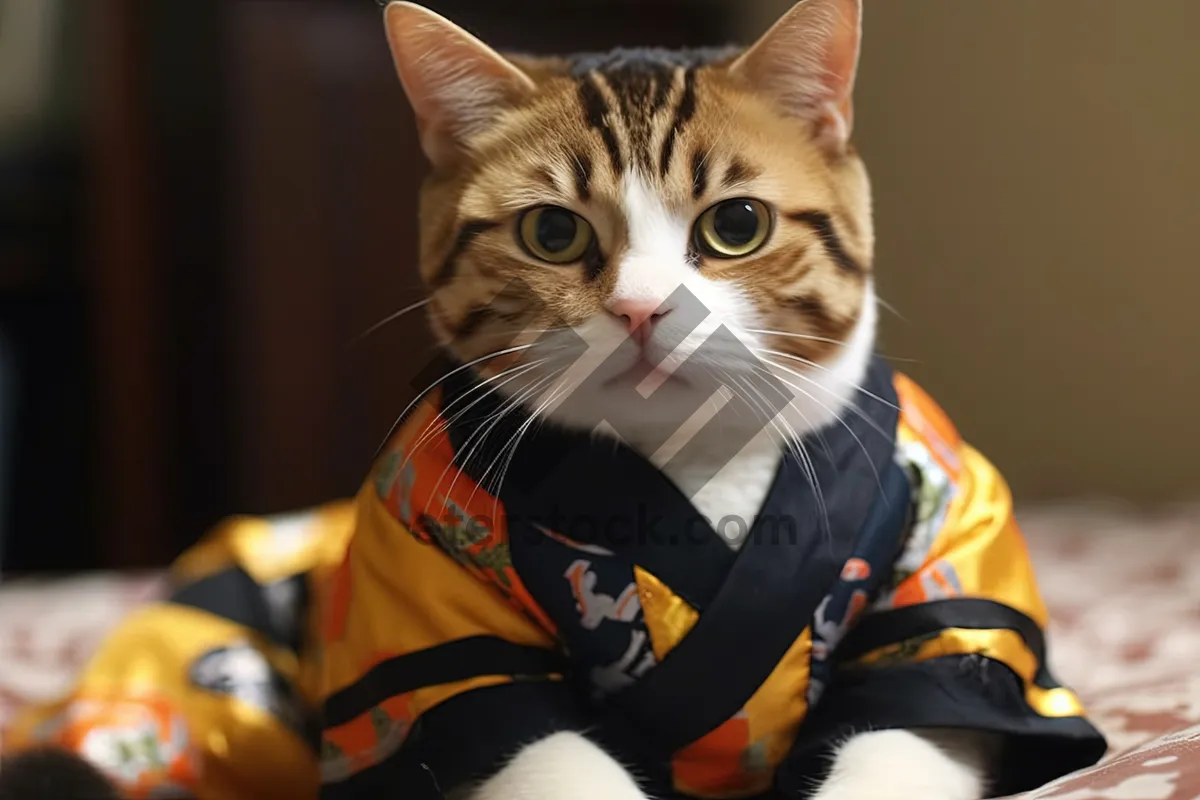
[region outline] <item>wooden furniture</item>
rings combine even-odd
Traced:
[[[413,381],[432,356],[422,321],[415,313],[356,343],[363,329],[417,299],[415,198],[424,167],[415,142],[412,119],[389,60],[378,8],[372,0],[243,1],[236,3],[148,3],[115,0],[87,5],[91,80],[86,152],[91,165],[88,273],[97,398],[95,419],[97,508],[106,566],[163,564],[219,517],[232,512],[266,513],[305,506],[355,491],[392,420],[414,395]],[[614,44],[723,44],[726,4],[674,0],[552,3],[447,1],[429,3],[502,47],[534,52],[608,48]]]

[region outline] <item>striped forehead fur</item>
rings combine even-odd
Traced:
[[[437,337],[461,362],[478,361],[482,374],[497,374],[522,358],[489,356],[540,331],[613,327],[613,306],[629,291],[668,293],[676,280],[728,318],[719,321],[801,369],[833,363],[874,302],[871,285],[873,234],[867,173],[853,148],[830,149],[817,140],[815,122],[793,112],[801,105],[765,78],[738,73],[745,49],[726,47],[694,50],[624,49],[557,57],[504,55],[514,74],[504,92],[464,67],[447,68],[433,57],[423,69],[444,69],[432,86],[437,92],[458,81],[454,96],[475,124],[455,162],[438,164],[423,188],[421,207],[421,269],[433,297],[428,311]],[[703,248],[696,231],[705,212],[721,202],[743,197],[769,208],[770,232],[760,248],[741,258],[717,258]],[[593,233],[587,250],[575,263],[540,263],[521,242],[521,219],[532,210],[547,206],[569,209]],[[808,74],[812,82],[796,91],[814,97],[825,80],[819,44],[837,19],[811,14],[811,30],[797,32],[779,78]],[[508,74],[493,62],[489,74]]]

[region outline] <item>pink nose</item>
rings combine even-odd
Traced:
[[[609,312],[620,320],[626,327],[633,339],[640,344],[644,345],[653,332],[654,326],[670,313],[670,309],[663,309],[661,303],[655,301],[635,299],[622,299],[611,303],[608,307]]]

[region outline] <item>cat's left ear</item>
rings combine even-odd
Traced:
[[[862,27],[862,0],[802,0],[728,68],[755,89],[770,94],[785,112],[812,121],[822,143],[837,148],[843,147],[849,139],[853,125],[853,92],[861,45]]]
[[[434,12],[410,2],[392,2],[385,9],[385,22],[388,41],[398,75],[415,113],[422,147],[429,159],[437,166],[450,165],[462,157],[471,138],[486,130],[505,107],[515,103],[535,88],[533,81],[522,71],[470,33]]]

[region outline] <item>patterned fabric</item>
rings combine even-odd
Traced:
[[[808,463],[787,454],[740,553],[734,553],[673,483],[631,450],[557,428],[525,433],[520,415],[491,414],[497,400],[452,383],[402,425],[358,499],[357,529],[332,594],[341,599],[328,618],[323,651],[326,697],[322,752],[323,798],[356,797],[406,784],[419,796],[487,774],[521,744],[558,729],[587,729],[636,770],[656,797],[739,798],[800,791],[825,764],[831,742],[856,729],[964,727],[997,731],[1008,739],[997,785],[1026,789],[1099,759],[1105,747],[1075,695],[1057,682],[1044,660],[1046,616],[1006,486],[994,467],[962,441],[940,408],[913,383],[876,361],[857,408],[822,436]],[[470,396],[473,416],[441,414]],[[488,473],[503,458],[506,479],[498,488]],[[480,437],[481,419],[499,427],[493,436]],[[486,451],[519,441],[510,452]],[[463,737],[473,727],[488,734]]]
[[[73,624],[91,623],[93,635],[105,634],[79,674],[63,693],[20,711],[8,722],[3,743],[7,752],[45,744],[77,752],[103,771],[133,800],[185,796],[202,800],[246,796],[297,800],[316,793],[315,715],[319,704],[316,667],[311,656],[316,639],[318,600],[331,567],[339,562],[352,527],[352,506],[337,504],[314,511],[265,519],[233,519],[219,527],[177,562],[166,580],[128,588],[109,580],[94,581],[90,595],[73,586],[79,604],[55,609]],[[26,585],[7,590],[8,608],[18,609],[10,619],[23,626],[36,605],[48,598]],[[7,641],[21,643],[28,658],[40,649],[47,662],[75,657],[60,648],[46,649],[24,639],[29,633],[45,634],[44,627],[18,627]],[[123,604],[136,605],[114,630],[105,632],[105,617],[124,611]],[[139,603],[153,587],[159,595],[151,602]],[[54,621],[47,612],[38,623]]]
[[[1100,767],[1084,770],[1022,797],[1032,800],[1190,800],[1200,794],[1200,681],[1193,666],[1200,658],[1197,610],[1200,603],[1200,506],[1171,509],[1149,517],[1115,505],[1095,505],[1028,508],[1019,513],[1050,611],[1054,645],[1051,660],[1061,677],[1079,689],[1092,717],[1111,743],[1110,755]],[[96,575],[74,579],[14,581],[0,588],[0,726],[10,723],[16,710],[37,702],[50,702],[69,690],[82,668],[109,631],[135,609],[162,596],[167,584],[160,575]]]

